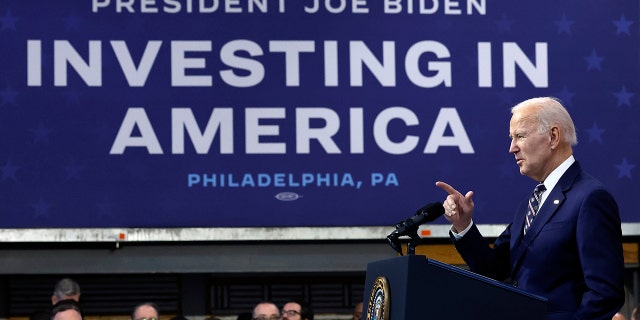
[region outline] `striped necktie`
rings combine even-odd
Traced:
[[[546,187],[541,183],[536,186],[536,187],[529,200],[527,213],[525,219],[525,224],[523,232],[526,233],[534,219],[538,211],[540,203],[541,196],[546,189]]]

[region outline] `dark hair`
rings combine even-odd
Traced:
[[[78,312],[80,314],[81,318],[84,318],[83,314],[78,304],[75,300],[69,299],[65,300],[60,301],[53,306],[50,314],[50,318],[53,319],[55,318],[56,314],[65,311],[70,310],[74,310]]]
[[[314,314],[309,303],[301,299],[293,299],[288,302],[291,302],[296,303],[300,305],[301,309],[300,313],[301,319],[305,319],[312,320],[314,319]]]

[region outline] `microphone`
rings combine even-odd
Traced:
[[[433,202],[417,210],[414,216],[399,222],[396,225],[396,229],[386,237],[389,243],[397,252],[402,253],[402,249],[398,239],[401,236],[409,235],[413,237],[415,232],[417,237],[417,230],[419,226],[427,222],[431,222],[444,214],[444,206],[439,202]]]
[[[401,236],[406,235],[414,229],[417,230],[418,227],[426,222],[432,222],[437,218],[444,214],[444,209],[442,204],[438,202],[427,204],[427,205],[417,210],[414,216],[404,220],[400,222],[396,225],[396,229],[391,235],[397,234],[397,236]]]

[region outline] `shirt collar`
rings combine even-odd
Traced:
[[[550,173],[543,183],[548,191],[552,190],[558,182],[562,176],[575,161],[574,155],[570,155],[566,160],[562,162],[559,166]],[[542,196],[541,203],[545,200],[549,192],[544,192]]]

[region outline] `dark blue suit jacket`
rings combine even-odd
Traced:
[[[622,245],[621,223],[616,202],[610,193],[595,179],[582,170],[578,162],[574,162],[550,192],[527,233],[523,238],[523,230],[527,199],[519,206],[513,220],[495,242],[493,248],[489,247],[475,225],[464,237],[454,242],[457,249],[472,271],[502,281],[511,281],[513,285],[525,291],[548,298],[548,319],[610,319],[624,305],[624,265]]]

